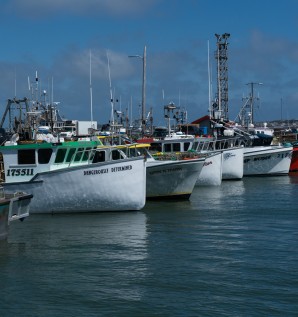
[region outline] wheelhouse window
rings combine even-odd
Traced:
[[[18,164],[36,164],[35,154],[35,150],[33,149],[24,150],[26,149],[22,150],[18,150]]]
[[[39,149],[38,152],[38,163],[41,164],[48,164],[51,158],[52,152],[53,152],[52,149]]]
[[[83,148],[79,148],[77,152],[76,153],[74,161],[77,162],[79,162],[81,159],[84,149]]]
[[[149,151],[156,152],[160,152],[162,151],[162,147],[161,143],[152,143],[149,149],[151,150]]]
[[[184,145],[184,151],[188,151],[188,150],[190,147],[190,142],[185,142]]]
[[[112,160],[118,160],[123,158],[121,154],[118,150],[113,150],[111,153]]]
[[[64,160],[67,150],[68,149],[62,148],[60,149],[58,149],[55,160],[55,163],[62,163]]]
[[[104,162],[105,160],[105,155],[106,155],[105,151],[95,151],[95,153],[92,163]]]
[[[87,161],[88,160],[91,149],[92,148],[86,148],[83,154],[82,161]]]
[[[72,160],[76,150],[75,148],[70,148],[67,154],[66,161],[68,163]]]
[[[173,143],[173,151],[176,152],[180,152],[181,148],[180,150],[180,143]]]
[[[89,150],[92,151],[90,153],[89,160],[93,162],[94,157],[96,152],[96,148],[94,147],[94,148]]]
[[[169,144],[164,144],[164,152],[172,152],[171,146],[170,142]]]
[[[142,148],[138,148],[134,147],[132,148],[126,148],[122,150],[125,154],[126,156],[131,157],[136,157],[140,156],[143,149]]]

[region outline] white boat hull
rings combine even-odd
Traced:
[[[140,210],[144,207],[146,196],[146,164],[144,160],[140,158],[125,160],[119,160],[111,162],[104,162],[61,169],[37,174],[32,181],[27,182],[9,183],[4,184],[5,189],[9,192],[18,191],[22,190],[33,195],[30,207],[30,213],[69,213],[78,212],[111,211]]]
[[[188,199],[192,193],[198,177],[202,170],[204,164],[205,158],[199,159],[182,160],[172,161],[168,161],[148,160],[147,165],[147,174],[146,197],[149,199]]]
[[[222,174],[222,179],[225,180],[238,180],[243,178],[244,164],[244,151],[243,147],[239,148],[231,148],[223,150]]]
[[[275,146],[256,146],[258,147],[244,148],[244,176],[256,176],[261,175],[265,176],[284,175],[288,175],[291,162],[292,150],[294,149],[291,147]]]
[[[196,182],[196,186],[217,186],[221,185],[222,179],[222,155],[221,151],[216,153],[212,154],[206,158],[201,172]]]

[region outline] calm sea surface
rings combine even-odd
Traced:
[[[246,178],[242,181],[228,181],[217,187],[196,188],[188,202],[148,202],[141,212],[127,212],[68,215],[32,215],[23,222],[11,223],[8,241],[0,243],[0,317],[52,316],[56,317],[81,316],[237,316],[298,316],[298,178],[282,177],[266,178]]]

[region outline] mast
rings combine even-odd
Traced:
[[[132,127],[132,97],[131,95],[130,106],[130,124]]]
[[[16,67],[15,69],[15,75],[14,73],[15,77],[15,99],[17,95],[17,85],[16,72]]]
[[[53,101],[54,99],[53,94],[54,94],[53,89],[53,78],[52,76],[51,89],[51,97],[50,108],[51,122],[50,120],[51,124],[51,129],[52,133],[54,132],[54,128],[53,115],[53,111],[57,109],[54,109],[54,101]],[[56,124],[57,126],[57,116],[55,113],[55,118]]]
[[[111,109],[111,113],[110,122],[113,127],[114,124],[114,104],[112,88],[111,77],[110,70],[110,66],[109,61],[108,50],[106,54],[107,55],[108,67],[109,84],[110,94]]]
[[[248,121],[249,126],[254,124],[254,103],[255,99],[259,99],[254,96],[254,85],[263,85],[263,83],[249,82],[251,83],[247,83],[247,85],[250,85],[251,89],[251,91],[249,99],[250,113]]]
[[[38,97],[38,75],[36,70],[35,83],[36,81],[36,92],[35,99],[37,102],[39,98]]]
[[[129,57],[136,57],[142,59],[143,63],[143,70],[142,89],[142,104],[141,121],[142,131],[142,135],[144,135],[146,126],[146,114],[145,116],[146,111],[145,107],[146,101],[146,46],[144,46],[144,49],[143,56],[139,55],[129,55]]]
[[[146,110],[146,73],[146,46],[144,46],[143,61],[143,75],[142,92],[142,132],[144,136],[146,125],[146,118],[145,120],[146,114],[145,116]]]
[[[91,127],[89,128],[92,128],[93,124],[93,102],[92,87],[92,78],[91,67],[92,69],[91,64],[91,49],[90,52],[90,63],[89,61],[90,67],[89,71],[90,75],[90,105],[91,121]]]
[[[208,93],[209,91],[208,106],[209,115],[211,118],[211,83],[210,66],[210,58],[209,43],[209,39],[207,43],[208,49]]]

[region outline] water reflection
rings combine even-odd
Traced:
[[[225,315],[232,310],[237,316],[254,315],[257,303],[266,316],[271,314],[273,307],[279,315],[293,315],[297,310],[297,282],[298,240],[297,188],[296,179],[285,177],[259,178],[246,178],[241,181],[224,181],[220,187],[196,188],[189,201],[163,202],[148,202],[142,212],[71,215],[32,215],[22,223],[14,223],[7,244],[0,245],[0,293],[1,299],[0,316],[20,316],[34,308],[34,315],[41,316],[80,316],[203,316]]]
[[[26,300],[49,299],[60,294],[64,297],[63,292],[68,293],[68,297],[72,296],[80,301],[97,301],[100,296],[136,300],[141,296],[138,286],[132,288],[130,284],[143,279],[146,274],[147,267],[144,263],[147,257],[147,248],[146,215],[142,212],[108,212],[110,213],[61,215],[31,215],[21,226],[17,224],[12,228],[7,245],[0,249],[0,253],[4,260],[0,262],[0,280],[8,285],[14,280],[18,280],[16,287],[24,288],[24,283],[31,287]],[[92,289],[92,294],[85,292]],[[40,285],[48,285],[40,289]]]
[[[224,210],[228,210],[241,207],[244,202],[245,188],[244,184],[242,180],[238,181],[223,181],[221,186],[200,187],[195,187],[195,188],[190,200],[193,208],[201,209],[216,210],[220,209]]]
[[[292,184],[298,184],[298,175],[296,176],[289,176],[289,182]]]

